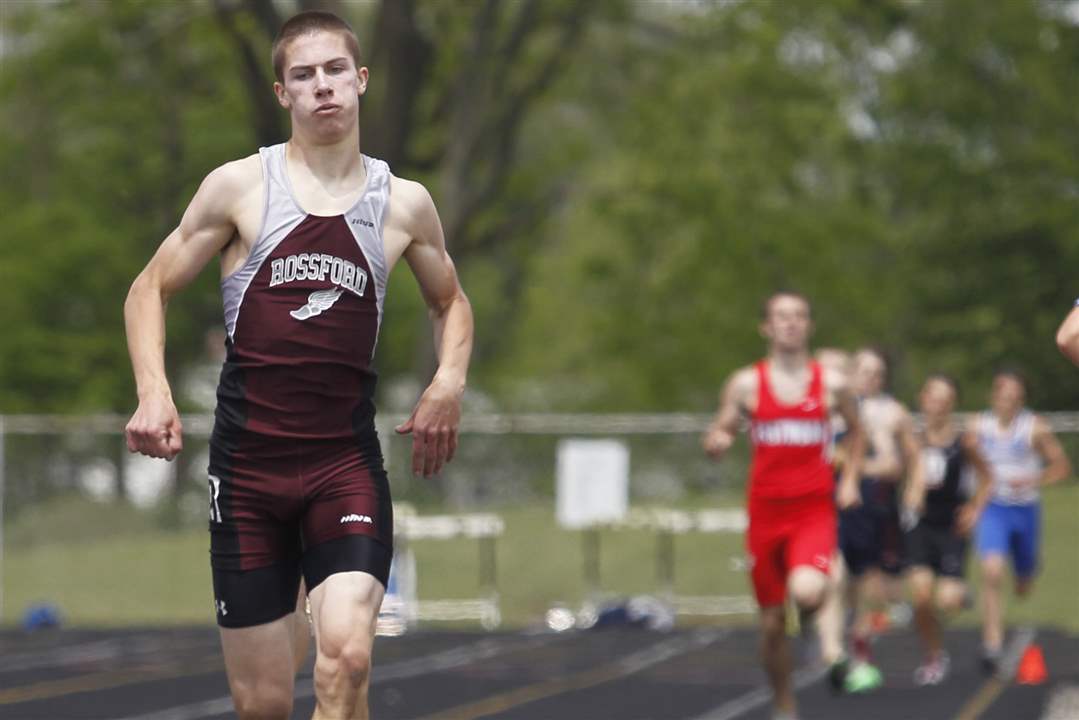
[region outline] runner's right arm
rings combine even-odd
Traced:
[[[134,373],[139,405],[124,430],[129,451],[170,460],[182,450],[182,429],[165,371],[165,311],[170,297],[193,280],[214,255],[220,252],[232,239],[236,232],[234,213],[239,200],[251,189],[251,162],[243,160],[221,166],[206,177],[184,214],[180,224],[164,241],[131,286],[124,305],[124,313],[128,347]],[[254,187],[260,186],[256,175]]]
[[[743,368],[732,375],[725,385],[720,397],[720,402],[716,415],[702,437],[702,447],[709,456],[719,461],[732,446],[742,418],[746,413],[746,400],[754,391],[753,387],[754,377],[752,368]]]
[[[966,459],[974,471],[977,482],[973,497],[958,509],[957,528],[962,536],[967,536],[972,532],[977,523],[978,519],[989,501],[992,488],[992,472],[987,461],[981,451],[977,436],[974,432],[965,431],[961,439],[963,452]]]
[[[907,471],[906,484],[903,495],[903,503],[901,520],[906,529],[912,529],[916,523],[918,518],[924,511],[926,489],[924,471],[924,465],[922,459],[922,446],[914,430],[913,420],[910,414],[904,410],[904,415],[900,431],[900,440],[907,458]]]

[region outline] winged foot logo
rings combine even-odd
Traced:
[[[294,319],[303,321],[318,315],[332,307],[342,295],[344,291],[339,288],[330,289],[312,292],[309,296],[307,304],[296,310],[290,311],[290,314]]]

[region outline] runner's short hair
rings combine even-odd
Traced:
[[[1001,366],[994,371],[993,378],[994,384],[998,378],[1006,377],[1013,379],[1021,385],[1025,394],[1029,390],[1026,376],[1019,368],[1012,366]]]
[[[932,371],[927,376],[923,385],[927,384],[931,381],[935,380],[943,382],[949,385],[952,389],[957,402],[960,396],[960,388],[957,379],[951,374],[941,371]]]
[[[859,347],[854,351],[853,355],[856,356],[860,354],[870,354],[880,359],[886,368],[890,366],[890,362],[888,357],[884,351],[879,346],[873,345],[864,345]]]
[[[806,304],[809,309],[810,318],[812,315],[812,303],[806,295],[796,290],[784,289],[773,291],[762,303],[761,308],[761,319],[767,321],[772,303],[777,299],[781,297],[793,297],[802,300]]]
[[[288,19],[282,26],[273,42],[271,54],[275,76],[278,82],[284,82],[285,56],[288,47],[292,41],[301,36],[318,32],[336,32],[342,36],[357,68],[360,67],[360,45],[354,30],[348,22],[331,12],[314,10],[299,13]]]

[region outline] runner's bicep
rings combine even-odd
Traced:
[[[235,190],[230,181],[219,169],[208,175],[186,210],[178,227],[169,234],[159,247],[140,277],[166,297],[190,283],[213,257],[221,251],[234,237],[236,230],[231,211]]]
[[[185,235],[181,226],[168,235],[156,252],[138,280],[161,293],[163,298],[167,298],[190,283],[213,257],[230,239],[231,235],[226,236],[224,231],[203,230],[190,235]]]
[[[435,312],[442,311],[459,296],[463,295],[455,266],[446,249],[444,236],[440,221],[432,199],[424,189],[414,200],[412,241],[404,252],[404,257],[417,281],[426,304]]]
[[[741,373],[737,373],[725,385],[720,395],[720,402],[713,422],[713,426],[732,433],[737,431],[742,420],[749,416],[745,400],[747,396],[746,380]]]

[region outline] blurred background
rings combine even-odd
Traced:
[[[288,119],[271,92],[270,41],[283,20],[300,9],[331,9],[354,23],[372,76],[361,114],[362,149],[431,189],[476,319],[476,340],[460,457],[434,481],[408,475],[408,444],[386,432],[413,404],[435,368],[427,313],[407,268],[393,273],[378,352],[380,425],[395,497],[423,514],[492,512],[505,522],[494,549],[502,620],[511,626],[535,623],[554,602],[573,606],[592,590],[580,533],[558,527],[553,510],[557,446],[568,436],[615,437],[630,449],[630,505],[694,509],[739,506],[744,488],[746,445],[718,466],[705,460],[697,441],[725,375],[764,352],[757,328],[760,303],[776,287],[797,288],[813,298],[819,346],[878,345],[892,361],[892,390],[908,404],[928,370],[944,370],[959,378],[967,411],[985,406],[992,370],[1007,363],[1027,373],[1032,407],[1052,412],[1073,462],[1079,461],[1079,373],[1054,350],[1053,333],[1079,291],[1079,3],[1074,0],[760,2],[496,0],[68,2],[0,2],[0,477],[2,481],[2,622],[15,622],[32,603],[47,601],[75,624],[210,623],[205,440],[224,343],[217,266],[211,266],[169,307],[167,359],[188,435],[184,455],[170,466],[127,456],[120,430],[136,403],[120,313],[126,290],[212,168],[289,137]],[[602,530],[598,574],[605,593],[653,593],[662,582],[687,595],[745,595],[738,533],[680,535],[675,576],[659,577],[652,558],[665,550],[652,529]],[[1079,488],[1071,481],[1048,492],[1045,585],[1019,613],[1038,622],[1077,628]],[[486,551],[464,538],[413,543],[420,597],[453,598],[475,595]]]

